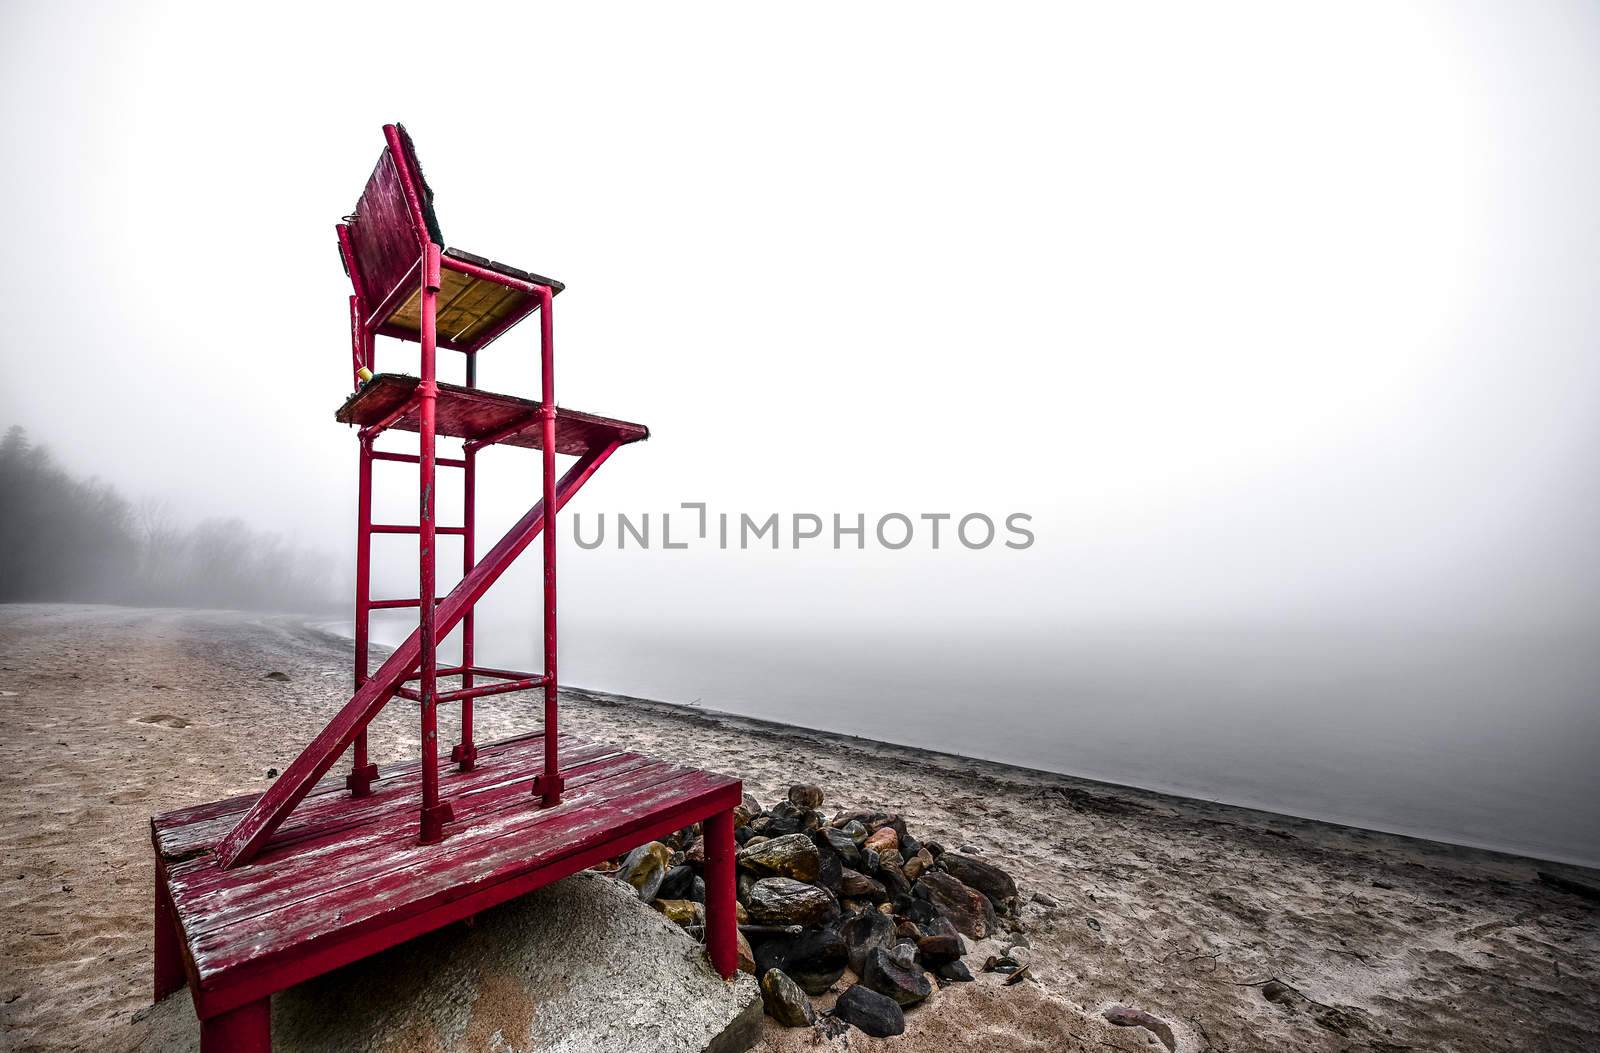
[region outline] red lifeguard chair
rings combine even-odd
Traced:
[[[270,994],[528,892],[656,838],[705,821],[708,949],[713,966],[726,978],[737,969],[732,809],[742,799],[740,781],[558,734],[555,514],[615,450],[649,436],[645,427],[556,407],[554,388],[552,303],[562,283],[444,246],[428,186],[404,127],[388,125],[385,147],[353,214],[337,227],[341,254],[350,280],[352,364],[359,386],[335,417],[359,428],[355,693],[267,791],[153,817],[155,856],[155,998],[190,984],[206,1052],[270,1049]],[[477,666],[473,655],[474,606],[489,587],[542,532],[544,561],[544,671],[538,674]],[[542,498],[482,557],[474,557],[476,455],[495,445],[538,449],[542,455]],[[539,315],[542,392],[538,402],[476,387],[476,355],[529,316]],[[472,701],[489,694],[542,690],[544,726],[535,733],[481,746],[473,739]],[[416,599],[370,598],[370,540],[374,533],[417,534],[420,588]],[[380,769],[367,758],[368,723],[396,695],[419,704],[422,758]],[[416,525],[372,523],[373,462],[418,465],[420,517]],[[420,610],[418,628],[371,674],[367,666],[370,611],[414,606]],[[374,374],[376,335],[420,344],[420,375]],[[434,477],[440,467],[464,471],[463,523],[437,525]],[[463,577],[445,596],[435,596],[436,541],[461,537]],[[435,727],[439,703],[461,704],[461,739],[442,757]],[[465,356],[463,385],[439,382],[435,356],[441,346]],[[418,453],[375,450],[375,440],[390,431],[417,433]],[[437,643],[460,627],[460,665],[440,669]],[[439,435],[464,440],[460,458],[436,456]],[[347,749],[353,757],[347,776],[324,778]],[[558,479],[557,454],[577,459]],[[460,687],[440,692],[439,678],[458,678]]]

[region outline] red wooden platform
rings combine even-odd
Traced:
[[[419,846],[414,813],[422,768],[420,760],[382,769],[368,796],[351,797],[342,777],[322,780],[247,864],[226,869],[213,849],[258,797],[250,795],[166,813],[151,819],[156,853],[156,998],[189,982],[202,1023],[203,1049],[267,1049],[271,994],[517,896],[697,822],[706,821],[708,946],[731,945],[735,914],[731,809],[741,800],[739,780],[564,735],[559,742],[565,788],[561,802],[549,807],[528,792],[529,779],[541,770],[544,735],[537,733],[479,747],[478,767],[445,780],[455,817],[444,843]],[[714,962],[727,975],[733,963]]]

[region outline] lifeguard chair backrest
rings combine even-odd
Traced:
[[[356,272],[351,277],[359,294],[365,298],[369,309],[374,308],[411,274],[429,240],[443,248],[444,243],[433,208],[433,195],[423,176],[411,139],[401,124],[384,125],[385,146],[352,215],[346,221],[349,255]]]

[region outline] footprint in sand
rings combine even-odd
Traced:
[[[150,724],[171,728],[180,729],[190,726],[190,722],[183,718],[165,714],[157,714],[136,718],[135,723]]]

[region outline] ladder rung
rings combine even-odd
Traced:
[[[374,460],[413,464],[420,464],[420,455],[381,451],[373,451],[371,455]],[[441,457],[436,457],[434,463],[438,466],[466,468],[466,459]]]
[[[540,676],[518,680],[506,681],[447,692],[438,696],[438,702],[451,702],[468,700],[490,695],[529,690],[543,686],[545,678]]]
[[[372,524],[370,528],[371,532],[382,534],[420,534],[421,526],[406,524]],[[437,526],[434,531],[438,535],[454,535],[465,536],[465,526]]]
[[[508,680],[542,679],[541,674],[519,671],[515,671],[478,666],[474,666],[469,670],[473,674]]]
[[[371,600],[367,605],[369,610],[377,610],[416,607],[420,607],[420,599],[416,598],[408,599]],[[436,597],[434,602],[436,606],[444,602],[444,597]]]
[[[436,669],[436,677],[441,678],[458,676],[467,671],[465,667],[459,666],[443,668]],[[415,675],[408,677],[406,682],[420,681],[421,677],[420,672]]]

